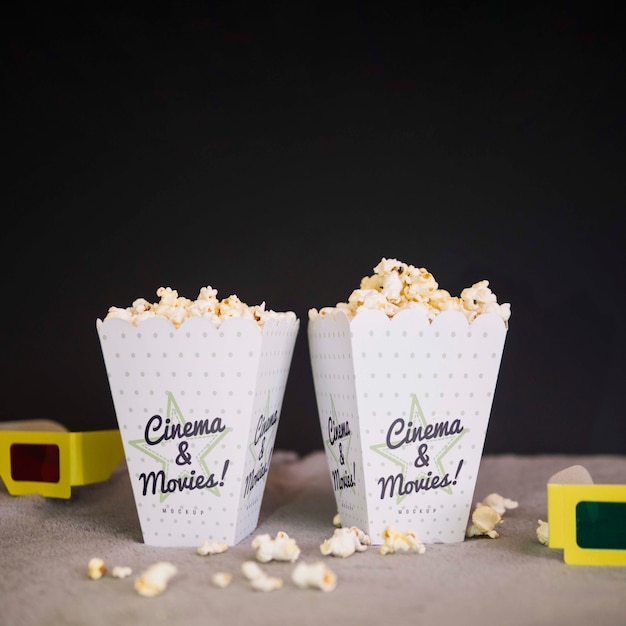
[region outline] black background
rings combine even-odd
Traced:
[[[127,307],[139,295],[155,302],[157,287],[170,286],[191,299],[208,284],[223,298],[235,292],[245,302],[298,313],[301,323],[275,446],[305,452],[322,447],[306,343],[307,310],[343,301],[384,255],[426,268],[454,295],[477,280],[488,279],[500,302],[511,302],[512,314],[485,450],[491,453],[626,453],[624,290],[624,46],[617,16],[607,5],[559,3],[532,9],[525,3],[468,3],[300,2],[157,2],[116,13],[108,4],[67,1],[39,6],[25,2],[22,15],[7,14],[3,20],[2,73],[2,167],[0,420],[52,418],[75,430],[117,426],[94,324],[113,305]]]

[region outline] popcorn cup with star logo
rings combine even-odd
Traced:
[[[470,324],[462,313],[455,311],[442,312],[430,323],[425,314],[408,308],[390,318],[381,310],[362,310],[351,320],[342,312],[309,318],[308,338],[318,412],[331,480],[342,525],[357,527],[369,534],[373,545],[383,544],[383,531],[390,525],[401,531],[414,530],[423,543],[451,543],[463,541],[472,509],[475,485],[480,463],[507,331],[505,321],[493,314],[480,315]]]
[[[260,327],[255,320],[240,318],[225,319],[218,327],[204,317],[191,317],[177,328],[168,320],[154,317],[134,325],[122,319],[97,320],[96,325],[123,445],[144,542],[156,546],[198,546],[205,541],[215,541],[233,546],[255,530],[257,524],[266,480],[277,431],[283,398],[299,323],[297,319],[268,320]]]

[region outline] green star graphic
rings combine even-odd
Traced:
[[[415,480],[427,477],[427,472],[422,470],[416,474],[414,478],[408,478],[409,469],[414,467],[414,462],[416,458],[416,449],[422,442],[406,444],[392,450],[387,446],[386,442],[370,446],[373,451],[390,460],[400,467],[405,480]],[[458,441],[470,430],[463,426],[462,433],[440,437],[437,441],[444,443],[443,440],[449,439],[436,453],[435,462],[436,466],[442,476],[446,473],[442,461],[445,456],[456,446]],[[428,424],[416,394],[411,394],[412,399],[409,420],[415,424],[419,421],[424,429]],[[452,492],[452,486],[439,488],[450,495]],[[397,495],[396,503],[401,503],[406,496]],[[427,445],[432,446],[435,440],[429,440]]]
[[[143,438],[128,442],[135,448],[160,463],[167,479],[170,478],[169,473],[170,465],[173,469],[180,468],[175,478],[192,477],[191,470],[186,466],[180,466],[174,462],[181,452],[178,446],[177,440],[166,440],[163,445],[156,446],[148,444]],[[206,457],[228,433],[232,431],[232,427],[227,427],[222,432],[199,435],[185,439],[185,441],[191,440],[196,441],[206,439],[207,443],[196,456],[196,462],[206,477],[212,474],[206,463]],[[171,424],[178,423],[183,427],[186,421],[172,393],[168,391],[167,395],[168,399],[165,419],[169,419]],[[220,496],[219,486],[205,489],[218,497]],[[160,502],[164,501],[170,494],[160,494]],[[218,482],[222,477],[216,476]]]
[[[331,443],[329,438],[325,438],[324,442],[336,464],[337,470],[339,471],[341,467],[350,467],[349,459],[351,447],[351,440],[352,434],[350,430],[350,434],[345,438],[346,446],[343,445],[343,441],[338,444],[337,448],[340,456],[337,456],[334,445]],[[336,411],[332,394],[330,398],[331,404],[331,414],[333,423],[337,423]],[[355,486],[349,487],[354,494],[355,492]],[[341,489],[337,492],[341,495],[344,492]]]

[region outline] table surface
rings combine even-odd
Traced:
[[[586,467],[596,483],[626,483],[626,456],[511,455],[483,457],[475,491],[476,501],[493,492],[520,502],[518,508],[506,511],[498,538],[479,537],[452,544],[429,544],[423,554],[405,553],[382,555],[374,545],[345,559],[321,555],[320,544],[332,534],[336,509],[324,453],[319,451],[303,457],[277,449],[272,459],[257,531],[222,554],[202,557],[192,548],[161,548],[143,544],[125,461],[120,464],[108,482],[75,488],[69,500],[45,499],[39,496],[11,497],[0,482],[0,625],[194,624],[306,624],[337,623],[374,624],[496,624],[519,625],[626,624],[626,567],[566,565],[561,551],[543,546],[535,537],[539,519],[547,520],[546,482],[553,473],[577,463]],[[272,592],[253,591],[241,573],[242,562],[256,559],[250,542],[256,534],[286,531],[301,548],[300,560],[312,563],[321,559],[338,575],[336,590],[300,589],[291,582],[292,563],[275,561],[262,565],[270,574],[283,578],[283,588]],[[170,561],[179,569],[163,594],[153,598],[139,596],[132,585],[136,575],[157,561]],[[123,565],[133,568],[133,576],[120,580],[107,575],[98,580],[88,579],[87,564],[95,555],[104,559],[108,567]],[[212,586],[211,576],[219,570],[233,573],[233,581],[225,590]]]

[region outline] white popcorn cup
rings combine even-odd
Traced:
[[[218,328],[208,319],[192,316],[177,329],[165,318],[150,318],[134,326],[122,319],[97,320],[96,324],[144,542],[156,546],[197,546],[206,540],[234,545],[256,529],[299,323],[298,319],[268,320],[261,328],[254,320],[239,318],[226,319]]]
[[[414,530],[423,543],[452,543],[464,540],[472,508],[475,487],[507,331],[507,325],[495,314],[482,314],[470,325],[463,313],[452,311],[442,312],[430,323],[424,314],[415,310],[402,310],[391,319],[380,310],[363,310],[350,321],[343,312],[315,317],[308,322],[308,338],[317,405],[325,451],[342,526],[356,526],[369,534],[373,545],[383,544],[383,530],[391,525],[399,531]]]

